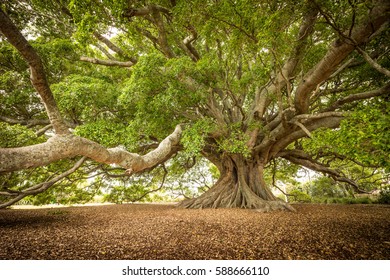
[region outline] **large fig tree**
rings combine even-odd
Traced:
[[[16,114],[2,105],[1,122],[45,128],[48,139],[31,146],[0,148],[0,172],[5,173],[43,166],[60,160],[83,156],[69,170],[40,184],[18,190],[4,188],[0,194],[10,198],[3,206],[9,205],[28,195],[41,192],[76,170],[87,159],[124,168],[129,175],[151,169],[181,152],[188,157],[199,155],[208,159],[218,168],[220,176],[214,186],[200,196],[180,203],[180,207],[195,208],[242,207],[266,211],[293,208],[274,196],[265,180],[265,172],[270,162],[280,159],[324,173],[359,190],[359,185],[321,160],[321,151],[305,151],[300,139],[311,137],[318,129],[336,129],[354,111],[373,100],[378,104],[387,104],[390,89],[389,76],[389,41],[390,2],[385,0],[359,1],[309,1],[247,0],[141,1],[75,0],[33,1],[23,0],[2,4],[0,18],[3,48],[11,52],[10,43],[28,65],[31,83],[43,106],[27,107],[46,111],[47,117],[34,118],[33,114]],[[52,46],[46,52],[42,46],[54,41],[68,46],[66,54],[49,58]],[[2,90],[1,95],[11,96],[16,84]],[[126,149],[142,146],[144,152],[130,152]],[[10,73],[5,63],[1,73]],[[58,64],[68,60],[67,67]]]

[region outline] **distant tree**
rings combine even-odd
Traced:
[[[325,128],[335,129],[352,116],[352,126],[342,132],[354,134],[352,127],[366,134],[355,142],[346,136],[333,144],[367,145],[385,155],[388,148],[384,130],[377,135],[356,128],[353,118],[369,104],[376,104],[366,122],[371,123],[370,117],[378,119],[381,112],[388,114],[389,78],[389,41],[390,2],[386,0],[358,1],[280,1],[276,0],[210,1],[171,1],[77,0],[35,1],[24,0],[1,3],[0,21],[2,57],[1,67],[2,79],[0,117],[3,122],[41,128],[36,134],[49,138],[33,140],[40,143],[30,146],[29,142],[9,143],[0,149],[0,172],[7,173],[45,166],[60,160],[81,157],[68,171],[46,179],[44,183],[14,189],[6,185],[0,193],[5,199],[3,207],[11,204],[28,195],[40,193],[77,170],[92,171],[81,167],[88,159],[98,163],[117,165],[129,175],[150,170],[179,153],[189,158],[203,156],[219,169],[219,178],[214,185],[200,196],[183,201],[179,206],[188,208],[227,207],[255,208],[264,211],[293,208],[273,195],[266,180],[266,170],[281,159],[332,176],[334,180],[346,182],[358,191],[360,186],[341,172],[327,165],[319,149],[305,149],[301,139],[315,136],[315,131]],[[374,153],[365,153],[363,163],[383,167],[389,166],[387,159]],[[342,149],[344,160],[354,160],[351,149]],[[27,85],[27,64],[33,88]],[[97,163],[96,168],[108,168]],[[357,145],[355,150],[366,150]]]

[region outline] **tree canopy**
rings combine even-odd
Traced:
[[[277,176],[283,176],[281,168],[291,176],[301,166],[323,173],[335,180],[346,184],[355,192],[370,191],[345,170],[369,170],[375,176],[389,173],[389,90],[390,2],[385,0],[350,1],[206,0],[181,1],[169,0],[138,1],[112,0],[30,0],[10,1],[1,4],[0,21],[1,38],[0,74],[0,173],[3,178],[0,188],[0,207],[6,207],[27,196],[42,193],[56,184],[63,190],[70,185],[79,186],[79,193],[87,196],[116,179],[131,180],[128,176],[154,170],[157,180],[164,181],[167,173],[191,168],[202,157],[216,165],[219,177],[215,184],[200,196],[182,201],[181,207],[235,207],[254,208],[264,211],[293,208],[271,194],[270,183]],[[90,176],[101,176],[91,186]],[[385,184],[387,179],[375,179],[378,185]]]

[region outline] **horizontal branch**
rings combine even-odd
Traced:
[[[48,119],[32,119],[28,120],[16,119],[5,116],[0,116],[0,121],[5,122],[9,124],[14,125],[18,124],[26,126],[27,128],[31,128],[35,126],[45,125],[46,126],[52,126],[52,125]],[[75,124],[69,121],[65,120],[64,119],[65,124],[69,127],[71,128],[75,128],[76,126]]]
[[[284,149],[290,144],[299,139],[307,136],[307,132],[301,129],[298,129],[293,132],[289,132],[287,135],[283,134],[283,130],[278,134],[276,138],[271,138],[265,139],[259,146],[255,147],[255,151],[258,152],[265,147],[273,145],[269,155],[270,158],[275,158],[280,151]],[[329,118],[324,118],[309,120],[305,125],[305,129],[311,132],[317,129],[322,128],[337,128],[340,124],[344,117],[327,117]]]
[[[109,60],[105,60],[81,56],[80,59],[80,61],[87,62],[100,65],[109,66],[127,67],[131,67],[135,64],[131,61],[123,62],[119,61]]]
[[[46,120],[42,119],[25,120],[21,120],[12,118],[5,116],[0,116],[0,121],[6,122],[6,123],[14,125],[18,124],[28,126],[26,127],[31,127],[41,125],[46,125],[50,124],[50,122],[47,118]]]
[[[120,148],[106,148],[97,143],[84,138],[72,135],[57,135],[51,138],[45,143],[29,146],[16,148],[6,148],[0,149],[0,172],[8,172],[21,170],[40,166],[44,166],[59,160],[79,156],[85,156],[101,163],[110,164],[115,164],[127,169],[129,174],[143,171],[151,168],[169,159],[178,149],[178,145],[182,131],[180,126],[177,126],[173,133],[163,140],[156,149],[144,155],[132,153]]]
[[[322,112],[324,113],[310,114],[303,114],[292,117],[294,118],[290,121],[301,120],[308,120],[325,118],[330,117],[344,117],[346,113],[342,112]]]
[[[327,175],[331,176],[334,180],[347,183],[352,186],[354,190],[360,193],[365,192],[359,188],[358,184],[353,180],[346,177],[338,171],[330,168],[317,161],[312,158],[302,150],[288,150],[281,153],[280,152],[280,156],[293,163],[299,165],[306,167],[314,171],[320,172]]]
[[[339,108],[345,104],[351,103],[357,101],[367,99],[374,97],[379,96],[390,93],[390,83],[386,85],[379,89],[369,91],[360,93],[352,94],[348,96],[338,100],[329,107],[323,110],[323,112],[333,111]]]

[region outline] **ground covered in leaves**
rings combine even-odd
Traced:
[[[194,210],[178,209],[170,205],[127,204],[129,205],[115,205],[24,210],[0,210],[0,259],[390,259],[390,207],[377,205],[295,205],[297,213],[285,212],[263,213],[240,209],[216,209]]]

